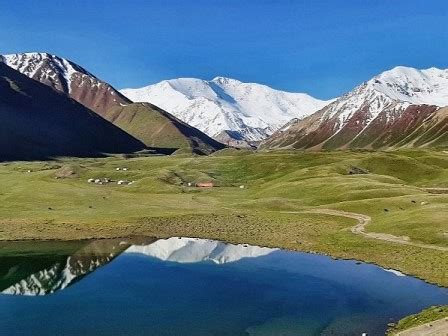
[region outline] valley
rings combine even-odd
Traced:
[[[440,285],[448,285],[448,227],[445,219],[448,213],[448,194],[428,192],[426,188],[447,188],[448,158],[444,151],[426,150],[405,150],[385,152],[357,151],[313,152],[287,151],[263,152],[229,149],[225,149],[206,157],[178,155],[125,158],[114,156],[108,158],[88,159],[63,158],[44,162],[8,162],[0,165],[0,183],[4,188],[0,195],[0,240],[68,240],[138,236],[165,238],[173,236],[195,237],[326,254],[338,258],[362,260],[418,277]],[[357,234],[357,216],[368,216],[372,220],[362,227],[363,234]],[[88,183],[88,179],[107,178],[112,182],[101,185]],[[376,234],[389,237],[398,237],[407,244],[376,238]],[[213,182],[214,188],[196,188],[195,183]],[[136,181],[130,185],[117,185],[118,180]],[[347,213],[359,215],[340,215]]]
[[[0,334],[11,336],[187,335],[196,336],[365,336],[388,335],[415,336],[448,336],[448,65],[447,2],[327,1],[135,1],[128,3],[109,1],[10,2],[0,10],[2,47],[0,51]]]
[[[378,265],[398,276],[410,275],[440,286],[448,286],[448,205],[447,109],[448,71],[434,68],[423,70],[400,67],[384,72],[334,100],[322,101],[305,94],[278,91],[263,85],[221,77],[208,81],[191,78],[169,80],[139,89],[119,91],[80,66],[66,59],[46,53],[24,53],[0,57],[0,199],[0,241],[32,242],[37,241],[70,242],[77,245],[97,239],[114,239],[113,252],[107,256],[94,255],[86,265],[77,265],[69,258],[37,273],[25,283],[15,283],[8,293],[45,295],[64,288],[110,261],[129,245],[121,245],[121,239],[130,238],[145,241],[176,237],[194,237],[238,244],[300,251]],[[406,318],[396,326],[409,325]]]

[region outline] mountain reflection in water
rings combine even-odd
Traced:
[[[0,255],[0,291],[4,294],[27,295],[34,296],[50,294],[63,289],[75,283],[98,268],[110,262],[116,257],[122,253],[132,245],[127,240],[119,239],[108,239],[106,240],[101,240],[78,242],[80,248],[71,254],[59,253],[52,254],[48,251],[40,251],[39,247],[36,253],[29,254],[24,253],[17,255]],[[36,246],[41,245],[37,241]]]
[[[235,245],[217,241],[194,238],[173,237],[168,239],[161,239],[154,242],[155,239],[108,239],[84,242],[79,249],[69,255],[49,255],[45,254],[13,256],[0,256],[0,291],[4,294],[37,296],[50,294],[63,289],[77,282],[100,267],[109,263],[122,253],[134,253],[141,254],[162,260],[183,263],[190,263],[208,261],[220,264],[237,261],[243,258],[263,256],[277,250],[243,244]]]
[[[432,305],[448,304],[448,290],[397,272],[352,260],[335,260],[326,256],[239,244],[235,245],[211,240],[175,237],[167,239],[118,239],[72,242],[30,242],[0,243],[0,329],[2,334],[11,335],[135,335],[253,336],[276,335],[359,335],[366,331],[370,336],[384,334],[387,324]]]

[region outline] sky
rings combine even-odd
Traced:
[[[337,97],[377,74],[398,65],[426,68],[433,67],[448,68],[448,0],[294,0],[94,0],[32,0],[10,1],[2,5],[0,0],[0,54],[40,51],[47,52],[70,59],[119,89],[140,87],[171,78],[190,77],[210,79],[220,75],[248,82],[262,83],[277,89],[295,92],[305,92],[322,99]]]

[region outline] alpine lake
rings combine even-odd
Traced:
[[[192,238],[175,237],[161,240],[143,238],[75,241],[69,242],[0,242],[0,330],[2,335],[230,335],[360,335],[384,335],[389,323],[433,305],[448,303],[448,290],[392,270],[352,260],[335,260],[326,256],[246,245],[233,245],[217,241]]]

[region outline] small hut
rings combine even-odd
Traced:
[[[196,183],[196,187],[201,188],[213,188],[214,186],[213,182],[198,182],[200,183]]]

